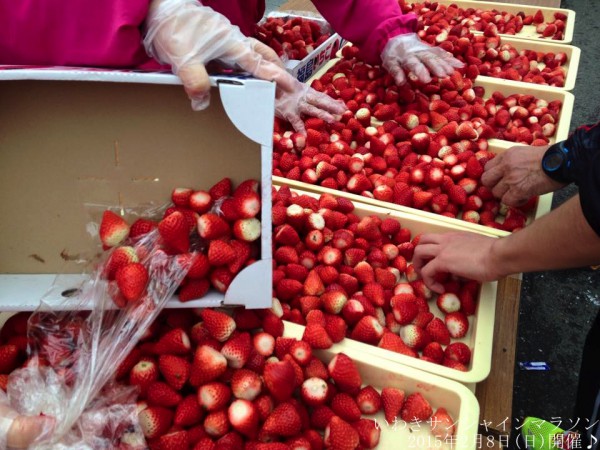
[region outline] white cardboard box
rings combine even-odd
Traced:
[[[150,203],[161,205],[169,202],[171,189],[180,186],[207,188],[224,177],[230,177],[235,184],[249,178],[260,180],[262,191],[262,214],[261,259],[240,272],[224,295],[213,291],[200,300],[184,303],[173,298],[169,307],[194,307],[243,304],[253,309],[271,306],[271,168],[275,84],[242,76],[213,76],[211,106],[203,112],[193,112],[178,78],[172,74],[56,68],[0,70],[0,206],[6,213],[0,224],[0,311],[35,310],[41,298],[53,285],[56,274],[71,274],[59,277],[65,288],[77,286],[82,277],[80,268],[72,260],[96,247],[84,230],[89,219],[83,207],[84,202],[127,208]]]

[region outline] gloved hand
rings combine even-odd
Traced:
[[[9,406],[8,398],[4,392],[0,392],[0,448],[27,449],[37,439],[43,436],[50,436],[54,427],[55,421],[51,417],[37,416],[29,416],[19,415],[14,409]]]
[[[207,107],[210,101],[210,82],[205,66],[209,61],[217,60],[231,67],[238,67],[261,79],[277,82],[276,111],[279,117],[289,120],[297,131],[303,131],[304,127],[300,119],[301,114],[313,115],[329,122],[334,120],[332,114],[342,114],[346,109],[342,103],[303,85],[285,71],[282,62],[273,50],[255,39],[245,37],[237,27],[232,25],[226,17],[194,0],[152,0],[147,20],[147,32],[144,42],[147,52],[161,62],[171,65],[173,72],[181,78],[194,110],[201,110]]]
[[[456,59],[448,52],[438,47],[433,47],[421,41],[416,33],[410,33],[393,37],[388,41],[381,54],[382,61],[382,65],[394,78],[398,85],[406,84],[406,78],[405,71],[410,71],[414,73],[422,83],[429,83],[431,80],[431,75],[441,78],[446,77],[452,74],[456,68],[463,67],[463,63]]]

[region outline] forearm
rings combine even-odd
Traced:
[[[538,219],[525,228],[507,237],[499,239],[492,245],[491,257],[502,276],[524,272],[572,268],[600,263],[600,238],[587,221],[583,213],[578,194],[550,213]]]

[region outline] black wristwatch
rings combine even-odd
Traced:
[[[573,183],[572,168],[572,163],[571,154],[568,148],[564,144],[564,140],[549,147],[542,158],[542,168],[545,174],[554,180],[563,183]]]

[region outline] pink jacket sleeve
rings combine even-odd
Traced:
[[[360,48],[362,58],[369,63],[381,63],[380,55],[388,40],[395,36],[415,32],[417,25],[417,17],[413,14],[403,14],[396,0],[313,0],[314,5],[325,18],[340,35]]]

